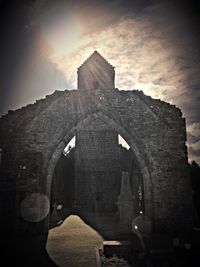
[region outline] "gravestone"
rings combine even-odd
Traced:
[[[119,214],[120,224],[125,225],[131,225],[134,215],[134,199],[131,189],[130,181],[128,172],[122,172],[121,187],[120,194],[118,198],[118,206]]]

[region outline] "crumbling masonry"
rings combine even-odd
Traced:
[[[78,68],[78,90],[56,91],[51,95],[34,103],[15,111],[10,111],[0,119],[0,145],[1,151],[0,187],[1,223],[12,233],[32,232],[39,233],[48,231],[49,210],[48,201],[51,197],[51,183],[55,168],[66,146],[73,136],[76,136],[76,151],[72,152],[75,158],[74,175],[74,181],[70,187],[73,192],[71,202],[72,207],[75,201],[77,210],[98,212],[106,208],[106,212],[113,212],[115,203],[120,191],[120,180],[122,168],[117,142],[117,134],[121,135],[130,146],[130,151],[135,163],[135,172],[141,181],[143,196],[143,213],[153,221],[153,231],[188,231],[192,225],[192,200],[188,174],[185,121],[179,108],[159,100],[155,100],[139,91],[122,91],[115,88],[114,83],[115,72],[113,67],[96,51]],[[37,204],[33,201],[30,212],[25,210],[28,206],[26,200],[31,196],[40,196]],[[41,212],[42,200],[46,199],[46,205]],[[130,177],[134,186],[134,172]],[[99,139],[95,148],[93,141]],[[99,201],[96,207],[94,200]],[[89,151],[87,155],[86,151],[87,147]]]

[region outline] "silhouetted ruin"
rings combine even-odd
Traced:
[[[115,88],[114,80],[115,74],[114,68],[96,51],[78,68],[78,90],[57,91],[43,99],[15,111],[9,111],[7,115],[1,117],[0,124],[1,167],[0,174],[1,222],[10,235],[22,236],[38,235],[48,233],[50,206],[56,202],[61,205],[71,214],[76,214],[87,217],[88,213],[100,214],[106,212],[118,216],[118,199],[120,192],[122,172],[125,171],[129,173],[131,188],[134,199],[134,209],[133,219],[141,213],[146,215],[152,222],[152,232],[189,232],[193,224],[193,215],[192,195],[189,178],[185,121],[179,108],[159,100],[153,99],[136,90],[128,91],[122,91]],[[76,145],[65,158],[62,151],[74,136],[76,136]],[[118,133],[130,146],[129,150],[122,148],[118,143]]]

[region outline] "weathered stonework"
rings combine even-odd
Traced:
[[[30,224],[21,217],[20,210],[21,201],[30,194],[36,192],[47,195],[50,200],[51,182],[55,167],[65,147],[74,135],[95,120],[99,120],[106,124],[122,136],[128,143],[136,161],[141,175],[144,195],[144,213],[152,220],[155,231],[188,231],[192,225],[192,200],[188,174],[188,163],[187,158],[185,121],[179,108],[159,100],[153,99],[136,90],[130,91],[120,91],[114,87],[114,72],[111,67],[104,64],[100,70],[105,80],[102,84],[101,75],[91,76],[90,85],[87,87],[83,76],[79,77],[79,90],[56,91],[51,95],[32,104],[15,111],[10,111],[0,119],[0,146],[2,150],[2,157],[0,173],[1,222],[7,224],[9,228],[18,233],[29,230]],[[33,230],[38,233],[48,231],[48,216]],[[87,70],[87,65],[84,65],[84,71],[78,69],[82,76]],[[112,88],[107,89],[109,83]],[[85,88],[80,89],[83,83]],[[91,60],[95,59],[95,53]],[[96,85],[91,88],[91,84]],[[104,83],[106,88],[102,88]]]

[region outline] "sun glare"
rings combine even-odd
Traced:
[[[82,43],[83,42],[81,39],[82,27],[83,27],[78,18],[73,15],[69,13],[70,14],[64,14],[66,15],[61,18],[58,19],[54,19],[54,22],[49,25],[45,25],[42,29],[42,36],[51,47],[54,53],[58,56],[65,56],[77,49]]]

